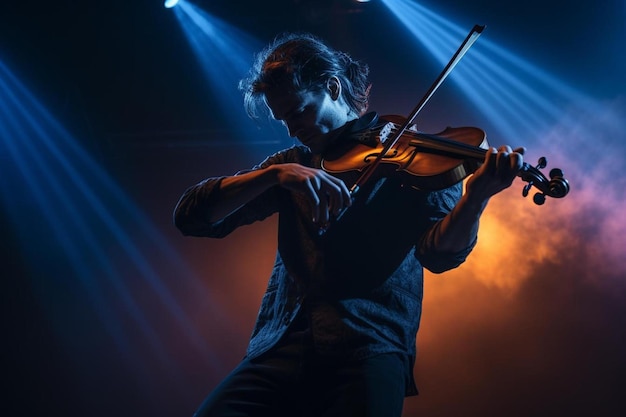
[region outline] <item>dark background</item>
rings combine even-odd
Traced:
[[[0,60],[118,186],[137,209],[124,208],[119,197],[96,184],[91,187],[121,230],[112,238],[111,226],[94,229],[92,242],[118,273],[110,273],[97,266],[101,259],[87,249],[74,258],[67,256],[50,226],[46,204],[35,204],[13,170],[14,158],[2,147],[2,183],[16,188],[2,199],[3,375],[2,415],[21,416],[49,415],[188,416],[243,355],[274,256],[276,218],[242,229],[219,241],[181,237],[170,222],[172,209],[184,189],[205,177],[228,174],[258,162],[268,154],[294,143],[279,127],[264,121],[243,140],[224,117],[224,101],[207,87],[205,76],[173,12],[157,1],[14,1],[0,8]],[[617,0],[584,4],[555,0],[512,2],[445,0],[419,3],[469,29],[476,23],[488,25],[482,39],[500,44],[585,95],[593,105],[576,111],[580,103],[565,103],[562,120],[548,130],[535,131],[536,137],[495,137],[495,143],[533,144],[532,158],[549,151],[571,177],[572,195],[539,208],[519,196],[521,184],[495,198],[484,216],[479,245],[467,264],[442,276],[428,275],[416,375],[421,395],[406,401],[405,416],[486,416],[623,415],[626,362],[626,276],[624,186],[620,171],[625,155],[624,119],[626,15],[625,3]],[[441,70],[427,53],[412,53],[415,42],[376,0],[362,5],[346,0],[280,0],[265,2],[213,0],[194,3],[254,37],[262,46],[282,31],[309,30],[371,65],[373,86],[371,107],[385,113],[407,114]],[[448,83],[429,103],[420,120],[423,130],[435,131],[449,125],[477,124],[491,133],[494,125]],[[71,263],[77,258],[86,260],[87,268],[78,271]],[[244,121],[242,106],[225,110]]]

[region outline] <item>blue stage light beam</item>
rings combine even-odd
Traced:
[[[545,71],[491,41],[484,39],[484,35],[476,43],[450,75],[450,82],[456,84],[470,101],[474,104],[496,129],[497,135],[506,141],[515,140],[524,137],[531,141],[535,133],[550,126],[562,116],[562,103],[573,103],[590,104],[592,100],[580,92],[568,86]],[[383,0],[384,4],[442,67],[447,63],[469,30],[411,0]]]
[[[198,350],[214,369],[223,370],[199,333],[190,325],[192,321],[150,260],[156,254],[177,272],[176,281],[195,288],[193,292],[206,294],[199,281],[156,228],[99,164],[52,116],[0,60],[0,152],[2,159],[0,166],[0,204],[9,217],[21,244],[21,251],[43,307],[55,325],[55,332],[70,349],[78,351],[85,338],[69,323],[73,320],[80,322],[84,317],[68,317],[72,300],[87,298],[89,306],[129,367],[140,368],[147,374],[146,356],[155,358],[184,391],[185,384],[179,365],[174,363],[166,342],[156,329],[158,324],[144,312],[139,296],[149,293],[155,297],[191,345]],[[209,302],[218,307],[217,299]],[[214,314],[222,316],[217,307]]]
[[[287,140],[287,134],[282,130],[278,133],[269,129],[259,130],[258,122],[251,120],[244,111],[242,95],[238,88],[238,84],[241,79],[248,75],[248,71],[252,64],[255,53],[260,50],[263,46],[258,40],[224,21],[211,15],[192,3],[182,0],[174,11],[180,25],[206,77],[209,89],[207,92],[220,101],[221,117],[225,125],[239,138],[249,141],[251,135],[255,143],[277,144],[281,135]]]

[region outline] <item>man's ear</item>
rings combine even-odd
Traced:
[[[341,84],[338,78],[334,76],[328,79],[327,83],[327,87],[329,91],[330,95],[333,100],[337,100],[339,97],[341,93]]]

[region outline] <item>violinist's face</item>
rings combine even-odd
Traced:
[[[341,97],[339,80],[332,78],[323,90],[302,90],[296,91],[289,82],[282,86],[278,86],[265,94],[265,101],[275,119],[281,121],[286,126],[291,137],[295,137],[303,144],[307,146],[315,153],[322,153],[331,140],[337,133],[337,129],[341,127],[348,121],[356,117],[350,115],[350,110]]]

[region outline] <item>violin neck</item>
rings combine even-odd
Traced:
[[[487,150],[488,144],[485,138],[479,147],[460,142],[440,136],[421,133],[417,133],[411,140],[411,145],[428,150],[428,151],[455,158],[460,158],[465,159],[470,158],[483,163]]]

